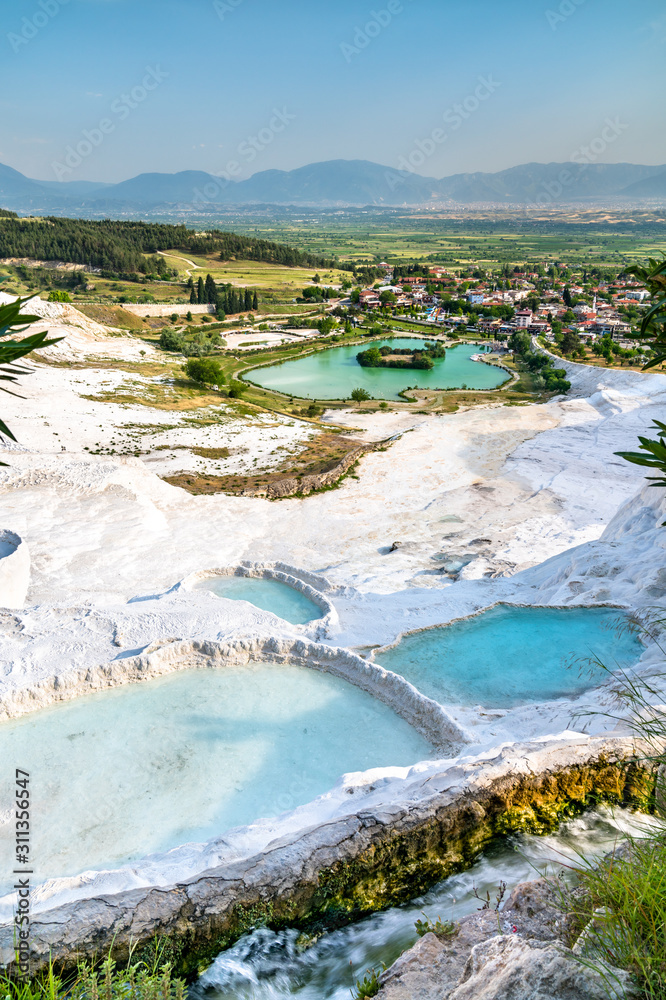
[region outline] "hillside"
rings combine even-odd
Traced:
[[[160,251],[173,249],[202,254],[219,254],[222,259],[249,260],[293,266],[331,267],[336,262],[318,255],[306,253],[285,245],[214,230],[204,235],[198,234],[184,226],[149,224],[141,222],[87,221],[53,217],[27,223],[19,219],[4,217],[0,223],[0,258],[28,258],[49,261],[64,261],[121,273],[162,273],[168,268],[164,259],[155,255]]]

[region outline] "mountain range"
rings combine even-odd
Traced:
[[[666,200],[666,165],[650,166],[627,164],[528,163],[493,173],[482,172],[455,174],[439,180],[361,160],[334,160],[311,164],[291,171],[265,170],[241,181],[226,180],[198,170],[175,173],[145,173],[116,184],[81,181],[36,181],[0,163],[0,207],[24,213],[87,214],[138,212],[163,208],[197,212],[227,205],[297,205],[317,207],[412,206],[452,203],[460,204],[495,203],[510,205],[551,204],[581,201],[639,201],[647,199]]]

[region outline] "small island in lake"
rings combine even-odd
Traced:
[[[373,346],[357,354],[357,362],[364,367],[382,367],[406,369],[424,369],[429,370],[433,368],[435,360],[446,356],[446,348],[439,342],[427,342],[422,350],[412,348],[402,349],[385,345],[381,347]]]

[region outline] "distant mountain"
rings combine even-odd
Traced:
[[[290,171],[271,170],[258,173],[230,189],[227,198],[235,203],[250,203],[254,202],[292,204],[363,205],[381,205],[420,204],[439,199],[437,180],[379,165],[369,161],[357,160],[334,160],[310,165]]]
[[[494,201],[525,204],[538,200],[542,202],[605,198],[623,194],[627,186],[643,182],[664,171],[664,166],[648,167],[622,163],[618,164],[579,164],[571,163],[526,164],[495,173],[479,173],[455,175],[439,182],[439,191],[442,196],[461,203]]]
[[[38,181],[36,182],[41,188],[45,188],[50,191],[54,191],[67,198],[84,199],[90,198],[94,194],[101,193],[106,189],[113,186],[112,184],[103,182],[79,181]]]
[[[33,198],[44,198],[45,192],[38,182],[28,179],[24,175],[10,167],[0,164],[0,205],[12,208],[18,200],[23,204]]]
[[[74,180],[66,183],[32,180],[9,167],[0,165],[0,206],[22,212],[87,215],[139,214],[150,209],[178,207],[183,213],[206,206],[263,204],[317,206],[413,206],[451,202],[458,203],[549,204],[559,202],[666,198],[666,165],[650,166],[627,164],[530,163],[493,173],[478,172],[452,175],[439,180],[395,169],[364,160],[331,160],[288,171],[267,169],[241,182],[225,181],[201,171],[185,171],[174,174],[146,173],[114,185]]]
[[[630,185],[622,191],[623,195],[629,198],[666,198],[666,171],[661,170],[661,172],[645,178]]]
[[[107,187],[101,192],[105,201],[115,201],[149,205],[185,203],[192,203],[195,199],[197,190],[202,190],[212,182],[216,193],[220,185],[210,174],[199,171],[184,171],[175,174],[145,173],[126,181]]]

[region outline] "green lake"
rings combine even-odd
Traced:
[[[246,375],[246,380],[266,388],[302,398],[321,399],[349,399],[354,388],[365,388],[373,398],[392,400],[400,399],[399,393],[407,387],[430,389],[453,389],[465,386],[470,389],[490,390],[506,382],[509,376],[505,370],[480,362],[472,361],[471,356],[484,350],[477,345],[461,344],[448,349],[445,358],[437,359],[433,370],[377,368],[362,368],[356,360],[356,355],[370,345],[422,348],[427,338],[388,338],[349,346],[328,349],[303,358],[252,370]]]

